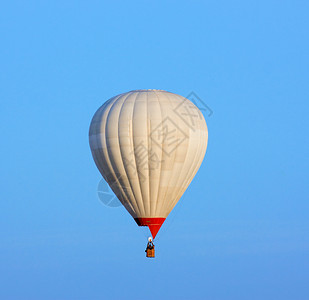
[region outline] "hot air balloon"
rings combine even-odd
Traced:
[[[91,122],[89,133],[90,146],[95,163],[100,172],[122,204],[139,226],[148,226],[154,239],[165,220],[183,194],[197,172],[202,162],[207,148],[208,132],[205,120],[199,109],[189,100],[177,94],[161,90],[134,90],[114,97],[105,102],[96,112]]]

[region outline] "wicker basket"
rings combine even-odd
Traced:
[[[154,258],[155,256],[155,249],[153,248],[151,249],[147,249],[146,252],[146,257],[150,258]]]

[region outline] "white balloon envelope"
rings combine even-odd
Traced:
[[[148,226],[154,238],[165,220],[180,198],[194,177],[202,162],[207,148],[208,132],[205,120],[199,109],[189,100],[179,95],[161,90],[134,90],[111,98],[98,109],[91,122],[89,133],[89,141],[94,160],[100,172],[123,205],[135,220],[139,226]]]

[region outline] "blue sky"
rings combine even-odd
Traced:
[[[58,299],[209,299],[214,300],[251,299],[308,299],[309,253],[308,187],[309,149],[308,133],[309,27],[307,1],[236,1],[132,1],[6,1],[0,9],[0,100],[1,147],[0,232],[0,299]],[[209,143],[205,159],[196,177],[160,231],[156,244],[157,256],[155,260],[146,260],[144,253],[147,233],[139,228],[123,208],[108,208],[99,201],[96,190],[101,177],[93,162],[88,143],[88,129],[92,116],[98,107],[109,98],[120,93],[139,88],[163,89],[185,96],[193,91],[214,111],[212,116],[205,116],[209,131]]]

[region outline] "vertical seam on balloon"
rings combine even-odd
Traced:
[[[188,187],[187,183],[190,181],[191,174],[195,174],[191,172],[192,168],[193,165],[194,166],[195,159],[199,149],[201,142],[199,138],[199,143],[197,147],[194,155],[194,159],[192,161],[191,168],[190,166],[188,173],[187,171],[188,177],[190,179],[184,180],[184,183],[186,183],[182,186],[186,186]],[[173,208],[177,203],[177,202],[174,204],[174,202],[178,200],[180,199],[183,193],[181,195],[181,193],[183,189],[180,189],[180,190],[176,195],[175,199],[171,204],[168,209],[168,211],[171,211],[173,209],[169,209],[172,207]],[[186,165],[186,163],[189,146],[187,148],[185,160],[183,165]],[[193,166],[193,171],[195,168]],[[181,178],[181,176],[178,177]],[[193,179],[192,177],[191,181]],[[175,205],[173,207],[173,204]],[[190,173],[190,177],[189,175]]]
[[[121,95],[117,98],[117,99],[111,106],[107,114],[105,125],[105,142],[107,146],[107,131],[106,131],[108,120],[110,116],[111,111],[113,107],[116,103],[118,99],[119,99]],[[120,183],[119,185],[121,193],[126,201],[130,206],[133,213],[135,213],[134,209],[132,209],[132,206],[128,200],[130,200],[129,199],[123,189],[122,185]],[[117,177],[113,175],[114,179],[116,179],[118,183],[120,182],[118,177],[117,179]],[[114,169],[114,164],[112,163],[110,159],[109,160],[110,164]],[[108,155],[110,155],[110,151],[108,150],[108,146],[107,148],[106,146]],[[123,201],[121,201],[124,206],[127,207]],[[119,200],[121,200],[120,198]]]
[[[98,122],[95,123],[97,124],[93,124],[94,117],[95,117],[97,113],[101,110],[104,104],[97,110],[97,111],[91,121],[89,131],[89,141],[90,147],[92,154],[93,157],[96,164],[99,170],[99,160],[96,154],[97,151],[99,150],[97,146],[98,146],[97,137],[97,128]],[[96,149],[92,150],[90,139],[90,132],[92,128],[94,134],[93,135],[93,139],[95,146],[95,148]]]
[[[166,200],[168,192],[170,182],[171,182],[172,177],[171,175],[168,179],[167,189],[166,190],[163,198],[162,199],[161,212],[163,208],[163,210],[164,210],[166,202]],[[173,162],[172,164],[174,165],[176,157],[177,147],[175,150]],[[172,106],[171,103],[170,99],[168,95],[166,95],[166,96],[168,100],[170,105]],[[179,124],[178,122],[177,126],[177,128]],[[162,213],[161,214],[162,216]]]
[[[160,193],[160,184],[161,180],[162,166],[163,149],[163,147],[161,147],[161,154],[160,159],[161,157],[160,168],[158,184],[158,188],[157,197],[155,204],[155,216],[157,216],[157,212],[158,202],[159,198],[158,200]],[[160,119],[162,120],[162,115],[163,117],[162,110],[162,109],[159,97],[155,91],[154,92],[158,101],[159,106],[161,115],[161,117]],[[160,122],[162,123],[162,121]]]
[[[124,163],[123,154],[121,150],[120,144],[119,127],[119,122],[118,125],[118,144],[119,142],[120,155],[123,167],[125,171],[127,179],[130,185],[131,192],[133,196],[135,203],[136,206],[139,211],[139,215],[140,213],[140,209],[135,195],[134,190],[132,187],[132,185],[129,177],[128,174],[127,170]],[[121,113],[125,103],[128,98],[128,97],[132,95],[132,93],[129,93],[122,104],[121,108],[119,112],[119,115],[118,120],[119,120]],[[138,216],[137,212],[136,213]]]
[[[188,187],[193,179],[201,164],[202,162],[194,167],[195,163],[199,161],[198,160],[197,158],[200,156],[198,155],[203,145],[203,141],[201,138],[201,123],[199,122],[198,124],[199,128],[197,128],[199,131],[199,142],[197,147],[195,153],[192,165],[193,167],[194,168],[190,168],[188,174],[189,175],[187,180],[185,182],[184,186]],[[174,199],[180,199],[184,191],[180,190],[178,193],[176,198]],[[178,202],[174,203],[174,201],[169,208],[169,210],[170,212],[173,208],[177,203]],[[205,120],[204,121],[206,124]]]
[[[108,100],[98,109],[101,110],[98,119],[99,120],[97,123],[95,127],[95,138],[96,146],[101,146],[101,147],[97,147],[97,149],[98,155],[94,156],[97,161],[97,166],[99,170],[99,172],[101,168],[104,172],[104,165],[106,165],[106,164],[102,158],[105,155],[101,155],[104,153],[102,147],[101,136],[101,133],[100,136],[100,137],[98,137],[98,133],[100,133],[100,130],[102,123],[102,112],[104,115],[104,109],[106,109],[105,105],[106,106],[110,104],[109,102],[112,102],[113,99],[115,101],[121,96],[119,95]],[[103,174],[101,174],[103,177],[105,181],[105,179]]]
[[[96,128],[96,139],[97,145],[98,145],[102,146],[101,137],[101,126],[103,121],[102,120],[102,113],[101,113],[99,121]],[[99,148],[99,153],[100,151],[101,155],[98,155],[98,160],[100,168],[104,169],[103,168],[104,164],[104,160],[101,158],[99,157],[104,157],[103,152],[103,148]],[[109,106],[107,105],[112,104],[119,99],[120,95],[113,98],[111,99],[114,99],[110,102],[112,103],[108,103],[109,100],[105,103],[103,105]],[[100,133],[100,137],[99,138],[97,133]],[[100,141],[100,145],[98,141],[98,139]],[[102,111],[104,114],[104,109]],[[103,178],[105,177],[102,174]],[[106,158],[105,159],[106,161]]]
[[[183,165],[184,167],[187,157],[188,157],[189,143],[188,144],[188,145],[186,149],[186,152],[184,161]],[[174,203],[175,201],[179,200],[178,195],[180,194],[176,192],[174,199],[172,200],[170,204]],[[177,188],[178,184],[180,181],[182,173],[182,171],[181,171],[176,182],[176,186]],[[188,139],[190,140],[190,130],[189,133]],[[166,206],[168,207],[171,205]]]
[[[138,206],[140,210],[140,215],[145,215],[145,209],[143,201],[142,189],[141,188],[139,172],[138,173],[137,167],[135,155],[135,149],[134,138],[132,134],[133,151],[134,153],[134,155],[133,155],[136,168],[137,175],[138,179],[138,183],[140,191],[141,197],[141,201],[143,208],[143,214],[141,214],[141,210],[139,206]],[[134,132],[133,123],[134,117],[134,113],[137,100],[139,94],[137,91],[136,96],[136,97],[134,101],[133,106],[132,121],[131,119],[132,125],[132,132]]]
[[[170,200],[172,200],[166,207],[166,208],[170,207],[171,204],[180,199],[177,197],[178,193],[176,192],[174,195],[176,196],[171,198],[174,198]],[[176,182],[175,188],[176,187],[175,191],[177,190],[178,184],[180,181],[182,172],[181,171]],[[188,155],[189,143],[188,146],[186,148],[185,159],[183,165],[184,166]],[[190,139],[190,131],[189,134],[188,139]],[[169,213],[168,209],[167,212]],[[179,123],[178,124],[179,126]]]
[[[100,148],[97,146],[100,146],[101,142],[101,140],[99,145],[98,138],[98,133],[100,132],[100,128],[102,123],[101,115],[102,117],[102,111],[104,111],[105,107],[106,106],[110,103],[107,103],[111,100],[116,100],[116,97],[113,97],[113,98],[106,101],[98,110],[99,117],[96,125],[94,130],[95,132],[95,136],[96,152],[102,152]],[[101,160],[100,155],[94,155],[94,158],[96,162],[97,166],[100,172],[100,169],[104,163],[102,159]],[[103,178],[105,177],[101,174],[103,177]]]

